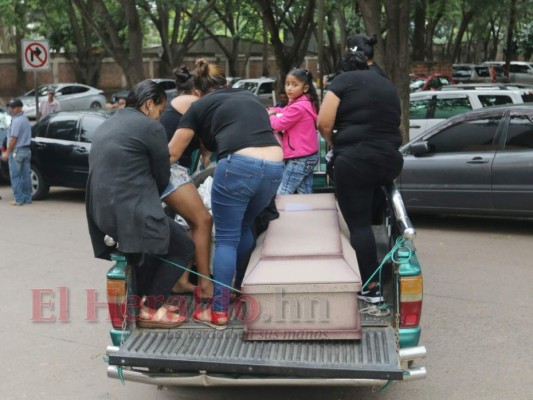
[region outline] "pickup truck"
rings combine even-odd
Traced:
[[[257,239],[257,246],[250,260],[242,288],[243,295],[264,307],[275,307],[275,303],[298,307],[300,299],[318,299],[317,305],[327,303],[322,319],[310,322],[309,318],[293,318],[288,325],[283,321],[264,318],[265,314],[250,316],[250,302],[235,300],[228,328],[221,332],[193,322],[190,318],[194,308],[199,306],[192,296],[182,296],[190,320],[176,329],[141,329],[134,324],[138,307],[130,299],[135,298],[133,269],[124,255],[117,253],[112,256],[113,264],[107,274],[108,305],[112,327],[110,333],[112,344],[107,347],[108,377],[128,381],[165,386],[339,385],[383,387],[394,381],[405,381],[426,378],[426,369],[414,363],[426,356],[426,348],[419,344],[421,332],[420,321],[422,306],[422,273],[413,243],[416,233],[407,215],[399,192],[394,184],[383,188],[386,200],[380,213],[376,216],[373,228],[381,257],[390,254],[384,261],[381,274],[385,306],[370,306],[357,300],[356,291],[361,289],[358,267],[347,259],[355,258],[346,236],[341,217],[328,228],[310,225],[322,216],[340,216],[325,171],[323,158],[315,173],[321,194],[287,196],[283,199],[275,199],[281,214]],[[315,234],[327,233],[330,228],[344,245],[346,259],[320,254],[321,243],[338,243],[333,236],[329,242]],[[284,242],[288,243],[278,256],[263,260],[278,262],[278,267],[259,270],[267,247]],[[296,278],[287,278],[287,271],[296,253],[304,251],[303,262],[294,267],[305,271]],[[286,228],[307,237],[300,237],[299,244],[278,237]],[[207,170],[193,178],[198,186],[211,173]],[[280,301],[274,297],[284,291],[293,291]],[[335,264],[345,272],[337,273],[332,269]],[[314,216],[300,213],[318,211]],[[274,270],[285,267],[281,275]]]

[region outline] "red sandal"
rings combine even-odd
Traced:
[[[209,326],[217,330],[223,330],[227,328],[228,320],[228,312],[217,312],[212,310],[208,308],[209,309],[204,310],[200,309],[196,311],[193,315],[192,319],[196,322],[204,324]],[[210,315],[206,314],[210,313]]]

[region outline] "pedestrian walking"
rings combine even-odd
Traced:
[[[55,97],[55,89],[49,88],[47,94],[47,99],[42,101],[39,106],[40,115],[40,119],[41,119],[48,115],[52,113],[59,112],[61,108],[60,104]]]

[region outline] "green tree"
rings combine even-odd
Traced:
[[[209,17],[215,6],[216,0],[191,0],[187,1],[161,0],[150,1],[146,0],[138,0],[138,4],[156,28],[159,34],[162,50],[160,76],[169,76],[173,68],[182,64],[183,59],[191,48],[201,35],[205,34],[202,28],[204,24],[205,19]]]
[[[251,41],[255,41],[259,38],[264,40],[261,30],[262,28],[262,18],[248,1],[240,0],[217,0],[214,8],[212,17],[201,24],[206,34],[217,44],[228,60],[228,76],[240,76],[245,71],[239,70],[239,54],[243,49],[243,38]],[[245,50],[246,60],[250,52]],[[223,40],[224,36],[230,39],[228,41]],[[256,23],[261,19],[261,24]],[[268,54],[268,49],[265,50]]]
[[[15,50],[15,55],[17,64],[16,85],[19,91],[24,91],[26,87],[25,76],[22,66],[22,39],[33,37],[38,34],[34,31],[34,27],[29,25],[28,21],[35,20],[39,12],[38,8],[34,2],[30,2],[26,4],[22,2],[15,2],[8,0],[0,0],[0,10],[1,8],[0,19],[1,25],[5,34],[3,37],[5,48],[11,51]]]
[[[313,32],[314,24],[314,14],[316,7],[316,1],[290,0],[288,2],[280,3],[267,0],[255,0],[258,10],[263,16],[265,27],[269,33],[271,43],[279,71],[279,82],[283,82],[286,74],[295,66],[301,65],[307,52],[309,43]]]
[[[72,0],[79,10],[83,19],[90,25],[94,32],[100,39],[102,44],[108,53],[112,56],[123,71],[129,87],[144,79],[143,58],[143,33],[142,26],[135,0],[92,0]]]
[[[97,86],[101,67],[102,60],[106,54],[101,43],[86,19],[82,18],[77,9],[74,7],[73,0],[36,0],[42,12],[42,32],[45,38],[49,38],[50,48],[58,52],[63,51],[67,59],[71,60],[76,76],[76,81],[88,84],[93,86]],[[89,12],[94,15],[92,4],[88,4],[87,7]]]

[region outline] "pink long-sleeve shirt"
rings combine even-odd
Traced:
[[[316,129],[317,114],[311,102],[305,94],[298,98],[289,102],[288,105],[282,108],[278,107],[273,107],[269,110],[276,110],[277,113],[270,115],[270,121],[274,130],[279,131],[283,131],[282,140],[282,146],[284,154],[284,158],[288,159],[312,155],[318,153],[318,137]]]

